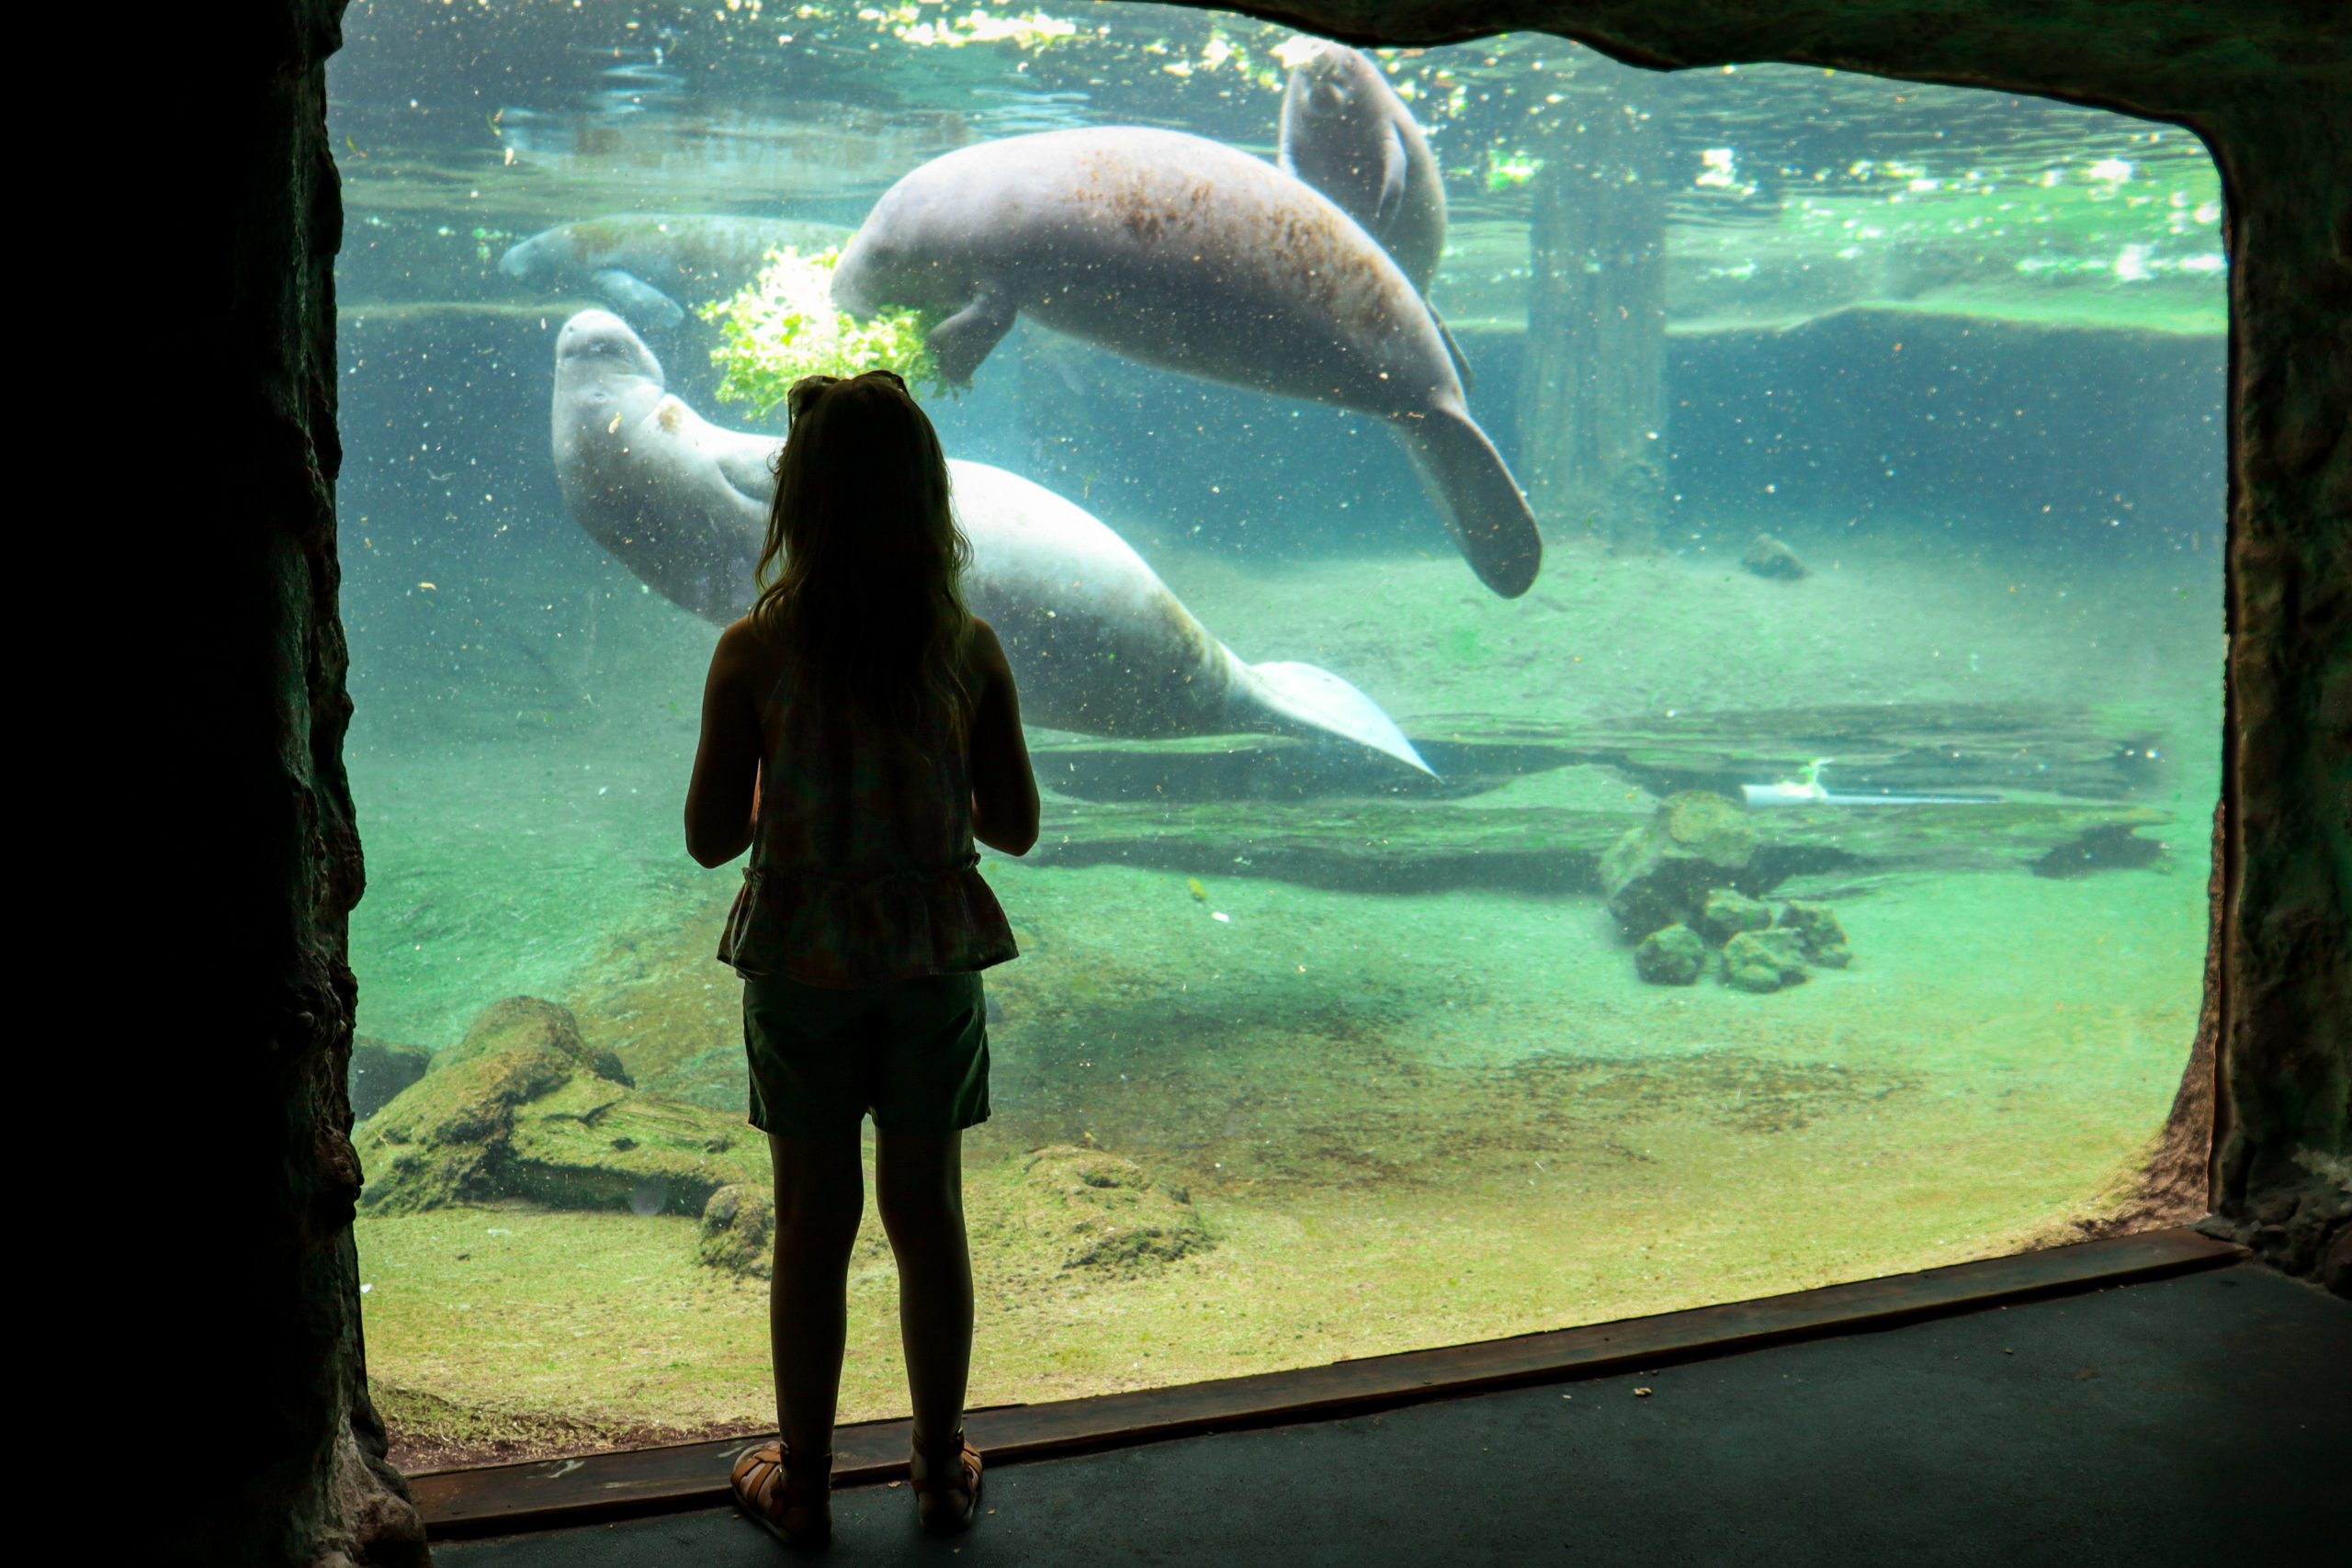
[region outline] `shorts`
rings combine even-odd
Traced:
[[[798,1137],[854,1136],[869,1111],[878,1131],[909,1134],[944,1134],[986,1122],[989,1113],[988,1040],[981,976],[961,971],[859,989],[818,987],[777,975],[747,980],[744,987],[744,1030],[750,1073],[750,1122],[763,1132]]]

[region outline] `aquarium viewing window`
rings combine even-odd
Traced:
[[[737,874],[693,865],[678,821],[715,627],[747,602],[741,547],[793,375],[889,363],[918,387],[946,443],[977,556],[972,596],[1012,649],[1046,814],[1033,854],[984,861],[1024,952],[989,978],[995,1116],[965,1141],[978,1314],[974,1406],[1195,1382],[1649,1314],[2030,1249],[2109,1222],[2170,1102],[2198,1024],[2221,733],[2225,289],[2216,171],[2188,132],[2057,103],[1782,66],[1651,74],[1543,34],[1360,55],[1243,17],[1152,6],[353,4],[328,81],[347,214],[339,273],[342,601],[356,711],[345,749],[369,876],[350,935],[359,1000],[352,1088],[367,1187],[356,1228],[371,1389],[407,1467],[758,1430],[770,1425],[760,1136],[747,1125],[736,980],[710,956]],[[1002,189],[1045,190],[1081,154],[1197,196],[1130,237],[1181,236],[1212,276],[1130,267],[1090,301],[1014,298],[1077,241],[1009,220]],[[854,1268],[843,1420],[904,1410],[888,1253],[871,1217]],[[964,203],[977,253],[906,216],[925,180]],[[1152,639],[1196,624],[1213,677],[1186,691]],[[999,288],[930,294],[910,278],[980,266]],[[1346,310],[1306,279],[1328,265],[1361,286]]]

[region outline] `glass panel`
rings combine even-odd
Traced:
[[[738,876],[686,859],[679,818],[714,626],[745,604],[776,378],[818,359],[838,300],[915,381],[946,443],[978,552],[971,595],[1012,646],[1047,803],[1037,850],[984,861],[1024,953],[988,976],[995,1114],[965,1141],[979,1307],[976,1406],[1297,1366],[1776,1292],[2034,1247],[2113,1214],[2177,1085],[2199,1007],[2221,705],[2224,299],[2217,175],[2189,135],[2074,107],[1781,66],[1655,76],[1540,34],[1354,58],[1246,18],[1152,6],[361,4],[329,76],[349,216],[341,262],[343,589],[356,712],[347,749],[370,874],[353,928],[369,1369],[409,1463],[763,1428],[771,1421],[760,1247],[713,1191],[767,1179],[747,1109],[737,979],[711,956]],[[871,1221],[854,1264],[845,1420],[904,1409],[888,1252]],[[1065,225],[1084,157],[1192,203],[1114,197],[1125,241]],[[1159,671],[1193,621],[1210,638],[1201,691]],[[1520,503],[1487,441],[1532,503],[1544,554],[1527,591]],[[907,354],[926,339],[972,386],[941,391]],[[926,231],[908,203],[929,187],[963,215]],[[608,354],[556,372],[566,321]]]

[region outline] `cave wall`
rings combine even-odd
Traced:
[[[350,707],[337,604],[334,485],[339,464],[333,265],[341,236],[340,188],[326,134],[324,61],[339,40],[340,0],[266,0],[206,14],[222,63],[197,127],[216,269],[201,373],[176,385],[169,422],[199,455],[192,494],[156,527],[175,592],[168,636],[155,638],[136,689],[164,735],[139,748],[146,807],[139,817],[171,835],[168,847],[134,850],[180,915],[162,941],[139,943],[140,991],[170,1010],[145,1025],[159,1039],[136,1125],[160,1134],[140,1215],[154,1236],[146,1320],[116,1348],[149,1371],[133,1447],[152,1441],[140,1491],[161,1509],[167,1562],[392,1566],[429,1562],[421,1529],[367,1394],[352,1217],[360,1185],[345,1088],[355,986],[346,961],[346,918],[364,883],[341,750]]]
[[[339,750],[349,709],[336,598],[334,259],[340,234],[340,193],[326,135],[323,62],[338,40],[341,0],[257,0],[211,19],[223,64],[198,124],[226,288],[207,321],[209,378],[186,417],[203,460],[181,554],[202,632],[169,664],[167,731],[200,764],[174,797],[206,901],[153,986],[204,1050],[164,1128],[164,1179],[203,1199],[194,1223],[165,1222],[155,1265],[199,1303],[148,1325],[171,1369],[173,1406],[200,1418],[201,1452],[227,1457],[166,1508],[166,1557],[220,1563],[406,1564],[426,1561],[422,1535],[367,1396],[351,1218],[359,1180],[344,1086],[353,996],[345,927],[364,879]],[[2334,0],[1817,0],[1763,6],[1735,0],[1316,0],[1241,8],[1361,42],[1434,43],[1512,28],[1548,28],[1635,63],[1663,67],[1774,60],[2044,94],[2183,123],[2202,134],[2222,166],[2233,268],[2228,763],[2207,1033],[2183,1099],[2212,1098],[2211,1222],[2287,1268],[2347,1288],[2347,1121],[2352,1119],[2352,44]]]
[[[2210,137],[2224,176],[2232,260],[2233,435],[2223,889],[2220,914],[2222,998],[2212,1228],[2247,1243],[2282,1269],[2324,1278],[2339,1294],[2352,1294],[2352,82],[2340,72],[2327,98],[2252,94],[2216,117]]]

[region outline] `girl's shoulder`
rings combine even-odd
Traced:
[[[996,633],[987,621],[977,615],[971,615],[962,651],[968,664],[977,673],[992,674],[1001,671],[1009,674],[1008,660]]]
[[[748,686],[754,696],[763,695],[780,675],[787,653],[784,645],[761,628],[754,617],[747,615],[723,628],[714,651],[713,665],[720,678]]]

